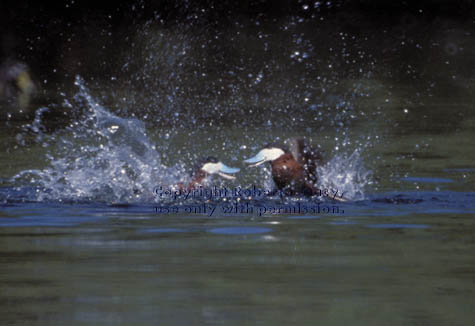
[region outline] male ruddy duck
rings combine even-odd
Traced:
[[[223,178],[230,180],[234,180],[236,178],[233,174],[237,173],[241,170],[239,168],[235,168],[229,167],[220,161],[216,158],[211,156],[204,159],[199,160],[195,167],[192,171],[191,176],[191,180],[188,184],[183,183],[179,183],[175,186],[181,191],[185,190],[190,191],[200,187],[201,186],[206,186],[209,182],[209,178],[213,175],[218,175]]]
[[[310,146],[302,139],[297,139],[293,138],[288,141],[289,147],[273,144],[267,145],[253,157],[243,161],[251,167],[255,167],[270,161],[272,171],[272,175],[274,182],[279,190],[283,190],[286,194],[293,195],[302,194],[307,196],[322,195],[322,192],[315,185],[318,180],[316,170],[317,164],[322,164],[322,158],[318,151]],[[328,196],[336,200],[345,201],[340,197],[333,196],[329,193]]]

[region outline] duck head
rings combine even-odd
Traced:
[[[291,154],[287,150],[282,147],[278,145],[274,145],[270,144],[272,145],[267,145],[254,156],[248,159],[244,160],[245,163],[249,164],[250,167],[254,167],[258,166],[267,162],[273,162],[277,160],[287,154]]]
[[[233,174],[237,173],[241,170],[238,168],[233,168],[226,165],[214,157],[207,157],[207,158],[200,160],[197,165],[194,173],[193,178],[199,178],[201,180],[211,175],[218,175],[223,178],[230,180],[234,180],[236,178]]]
[[[302,193],[307,194],[313,193],[314,188],[309,181],[308,172],[303,164],[296,159],[290,150],[286,149],[286,147],[278,145],[267,145],[254,156],[244,161],[246,163],[251,167],[258,166],[266,162],[270,162],[272,170],[271,172],[275,184],[278,189],[288,189],[290,194]]]

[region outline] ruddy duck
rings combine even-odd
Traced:
[[[191,180],[188,184],[183,183],[179,183],[176,185],[179,190],[187,190],[189,191],[197,188],[200,186],[206,186],[209,181],[209,177],[213,175],[218,175],[223,178],[230,180],[233,180],[237,178],[233,174],[237,173],[241,170],[239,168],[235,168],[229,167],[214,157],[211,156],[204,159],[199,160],[195,167],[191,173]]]
[[[272,175],[274,182],[279,190],[284,190],[286,194],[293,195],[302,194],[307,196],[322,195],[322,191],[315,186],[318,180],[316,170],[317,164],[322,164],[322,158],[319,152],[305,143],[304,139],[297,139],[293,138],[288,141],[289,148],[283,145],[271,144],[266,146],[253,157],[243,161],[251,167],[255,167],[270,161],[272,171]],[[343,201],[343,199],[329,194],[333,199]]]

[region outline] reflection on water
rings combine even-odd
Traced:
[[[374,216],[371,203],[350,204],[347,210],[360,213],[342,217],[314,216],[304,219],[297,216],[275,215],[271,217],[221,216],[216,217],[180,215],[161,217],[140,206],[123,208],[92,205],[80,207],[73,205],[48,206],[35,204],[3,206],[0,235],[0,295],[2,318],[8,324],[65,324],[72,325],[149,323],[180,324],[253,324],[263,322],[309,324],[317,320],[327,324],[367,325],[369,320],[388,325],[401,325],[427,323],[439,325],[452,324],[458,325],[471,324],[475,291],[473,283],[473,213],[398,213],[413,204],[384,204],[383,211]],[[36,221],[27,215],[37,214]],[[472,200],[470,210],[475,211]],[[61,224],[57,220],[71,222]]]
[[[232,235],[243,235],[258,234],[272,232],[272,229],[268,228],[256,227],[224,227],[220,228],[215,228],[208,230],[208,232],[217,234]]]
[[[410,229],[422,229],[430,227],[430,226],[422,224],[369,224],[365,226],[371,228],[377,228],[396,229],[405,229],[403,228]]]
[[[406,178],[401,178],[401,180],[411,182],[431,183],[438,183],[436,184],[443,183],[450,183],[454,182],[454,180],[445,178],[432,178],[414,177],[404,177]]]

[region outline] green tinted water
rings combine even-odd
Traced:
[[[454,86],[439,86],[434,90],[429,87],[432,82],[392,82],[367,78],[363,80],[340,80],[341,91],[331,90],[336,99],[356,85],[367,89],[369,95],[350,99],[355,111],[340,117],[329,94],[325,100],[326,106],[310,112],[301,102],[292,110],[279,111],[283,95],[276,96],[276,108],[261,107],[259,100],[243,103],[254,112],[237,110],[196,127],[187,123],[172,129],[159,115],[147,120],[148,140],[162,149],[162,162],[169,167],[183,160],[189,166],[193,159],[189,154],[215,155],[231,165],[243,168],[241,161],[253,154],[266,143],[295,136],[305,136],[315,144],[320,144],[328,159],[362,149],[362,160],[374,183],[366,188],[367,200],[349,204],[342,215],[293,215],[237,216],[218,214],[210,218],[200,215],[157,215],[151,203],[115,206],[93,201],[82,205],[57,202],[22,203],[11,177],[24,170],[47,168],[46,152],[54,152],[54,138],[74,140],[72,130],[61,130],[45,143],[12,122],[1,125],[0,173],[3,201],[0,207],[0,325],[153,325],[214,324],[237,325],[299,324],[304,325],[471,325],[475,317],[475,232],[475,176],[475,116],[471,81],[468,77]],[[226,185],[262,183],[262,170],[242,170],[237,182]],[[326,112],[321,120],[313,120],[318,111]],[[341,146],[341,136],[351,141],[347,146]],[[28,188],[22,183],[19,192]]]

